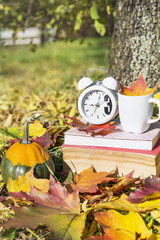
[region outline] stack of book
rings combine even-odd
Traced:
[[[141,134],[136,134],[124,132],[121,128],[120,123],[118,129],[104,136],[98,135],[94,136],[94,137],[84,131],[80,131],[76,128],[72,128],[65,132],[65,138],[63,146],[62,144],[63,158],[64,162],[63,165],[64,171],[67,172],[71,170],[78,173],[88,168],[93,165],[97,171],[104,171],[108,172],[112,170],[117,168],[120,175],[124,175],[134,170],[134,175],[135,177],[139,176],[143,178],[153,175],[160,176],[160,122],[152,124],[149,130]]]

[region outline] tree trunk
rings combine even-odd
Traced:
[[[116,76],[116,79],[121,81],[124,84],[129,86],[134,81],[138,78],[141,72],[147,82],[150,87],[154,85],[160,80],[160,39],[159,35],[160,33],[160,15],[159,17],[160,1],[158,0],[117,0],[117,14],[114,29],[112,46],[111,53],[110,70],[112,74]]]

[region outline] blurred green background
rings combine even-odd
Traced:
[[[0,52],[0,86],[1,92],[8,87],[17,87],[19,88],[24,87],[29,90],[39,93],[39,91],[47,91],[48,88],[53,88],[57,90],[63,88],[68,88],[74,82],[78,82],[80,78],[88,69],[96,67],[107,68],[109,63],[110,54],[111,38],[101,37],[97,38],[88,38],[81,44],[79,39],[72,42],[61,40],[57,40],[52,43],[47,42],[43,47],[38,47],[35,51],[31,51],[30,46],[15,46],[1,47]]]

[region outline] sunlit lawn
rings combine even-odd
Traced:
[[[53,126],[57,121],[59,125],[66,120],[65,116],[71,114],[70,111],[73,113],[78,114],[77,103],[79,93],[77,89],[77,84],[80,78],[88,69],[96,67],[104,68],[108,68],[109,62],[111,39],[105,38],[95,38],[93,39],[86,39],[82,45],[79,40],[73,42],[57,41],[51,43],[47,43],[42,47],[37,47],[35,52],[31,51],[30,46],[0,47],[0,127],[5,128],[15,125],[15,126],[23,124],[26,117],[32,114],[32,112],[38,111],[42,112],[47,122],[50,122]],[[88,76],[93,78],[93,80],[102,79],[106,76],[106,72],[97,71],[92,73],[90,72]]]
[[[30,46],[0,47],[0,91],[4,91],[9,87],[19,88],[24,87],[28,90],[35,91],[47,91],[49,87],[52,87],[59,90],[63,87],[67,87],[75,81],[78,82],[80,75],[83,75],[88,69],[96,67],[108,68],[109,59],[110,51],[111,39],[105,38],[96,38],[92,39],[86,39],[82,45],[79,40],[73,42],[57,41],[51,43],[47,43],[42,47],[38,47],[35,52],[30,51]]]

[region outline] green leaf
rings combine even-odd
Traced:
[[[20,133],[17,129],[18,128],[8,128],[8,130],[3,130],[5,129],[0,128],[0,133],[6,136],[7,136],[20,139],[22,138],[22,134],[21,136]]]
[[[23,17],[21,14],[17,16],[18,23],[19,22],[21,22]]]
[[[46,28],[52,28],[54,23],[55,23],[55,19],[54,18],[52,19],[51,20],[46,26]]]
[[[103,24],[101,23],[97,20],[95,20],[94,23],[95,28],[98,33],[102,36],[104,36],[106,32],[106,30]]]
[[[116,17],[116,10],[113,12],[113,16]]]
[[[76,22],[74,28],[75,31],[79,30],[81,26],[82,22],[82,17],[83,11],[81,10],[78,14],[76,18]]]
[[[13,240],[15,239],[16,231],[16,229],[14,228],[8,228],[10,229],[6,229],[3,235],[4,237],[8,239]]]
[[[94,2],[91,8],[90,9],[90,15],[93,20],[99,19],[99,15],[97,10],[97,6],[95,2]]]
[[[6,132],[9,136],[11,136],[15,138],[21,139],[22,138],[22,134],[17,128],[13,127],[9,127]]]
[[[67,184],[68,183],[72,183],[74,181],[74,177],[75,175],[72,171],[68,171],[70,172],[68,173],[67,178],[66,178],[64,183]]]
[[[39,224],[46,225],[48,226],[49,230],[54,232],[56,238],[54,239],[73,240],[80,240],[81,238],[82,232],[85,226],[85,222],[87,214],[88,213],[84,213],[80,214],[81,213],[63,211],[63,207],[61,210],[48,207],[40,206],[37,206],[29,208],[27,207],[20,208],[18,207],[14,209],[15,211],[15,217],[14,217],[6,222],[4,226],[6,228],[10,227],[19,228],[23,227],[36,228]]]

